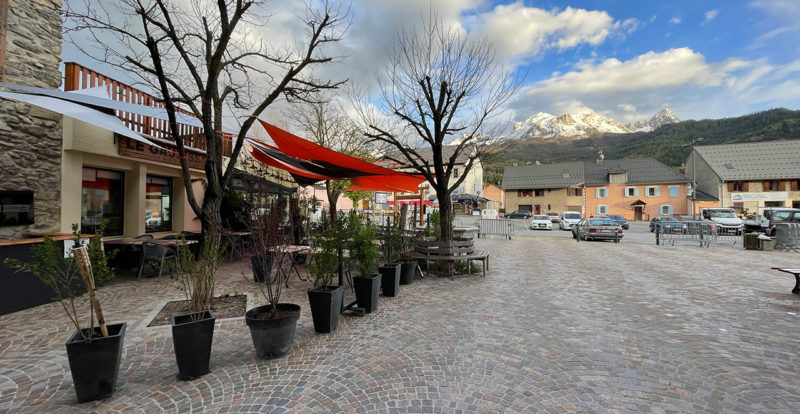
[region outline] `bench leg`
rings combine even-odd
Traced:
[[[800,294],[800,274],[796,274],[798,273],[794,274],[796,280],[796,284],[793,290],[792,291],[793,294]]]

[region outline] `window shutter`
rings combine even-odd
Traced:
[[[655,189],[655,196],[659,196],[660,194],[660,188],[656,186]]]
[[[638,190],[638,188],[634,188],[633,190],[634,190],[633,192],[635,197],[639,195]]]
[[[742,188],[745,192],[749,191],[749,185],[748,187],[749,182],[745,181],[742,184]]]
[[[734,183],[732,182],[728,182],[727,185],[728,192],[733,192],[734,190]]]
[[[798,191],[798,187],[799,181],[797,180],[793,180],[795,181],[791,181],[791,191]]]
[[[595,198],[600,198],[600,189],[598,188],[596,189],[595,190]]]
[[[678,186],[670,186],[669,189],[669,196],[672,197],[677,197],[678,195]]]
[[[669,214],[668,212],[669,215],[673,215],[674,213],[673,207],[674,206],[670,205],[668,207]]]
[[[770,182],[768,181],[764,181],[763,184],[763,191],[771,191],[770,184]]]
[[[601,206],[599,205],[597,206],[596,207],[596,214],[601,214]]]
[[[779,191],[785,191],[786,189],[786,182],[784,181],[779,181]]]

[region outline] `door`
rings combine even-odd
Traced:
[[[540,211],[540,205],[534,205],[533,212],[533,214],[537,214],[535,215],[541,214]]]
[[[635,207],[634,205],[634,221],[641,221],[642,219],[643,212],[644,206],[640,205],[636,205]]]

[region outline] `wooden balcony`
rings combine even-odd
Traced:
[[[164,104],[155,97],[142,91],[82,66],[74,62],[65,62],[65,91],[73,91],[106,85],[111,99],[123,102],[148,106],[163,108]],[[167,141],[174,142],[169,130],[167,121],[146,116],[123,111],[117,111],[117,116],[132,130],[147,136]],[[203,151],[207,148],[202,128],[178,123],[179,134],[185,146]],[[223,155],[229,157],[232,153],[232,139],[226,135],[223,139]],[[194,116],[191,112],[178,108],[179,112],[190,116]]]

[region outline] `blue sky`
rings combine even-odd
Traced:
[[[662,108],[671,108],[681,120],[736,116],[776,107],[800,108],[800,0],[664,1],[630,0],[580,1],[386,0],[353,0],[353,21],[343,41],[333,46],[329,53],[348,56],[342,63],[322,69],[317,75],[349,79],[373,91],[397,30],[414,23],[431,6],[452,27],[474,38],[486,37],[495,44],[497,56],[505,66],[525,75],[522,89],[504,109],[503,119],[520,121],[538,112],[558,114],[590,110],[626,122],[648,118]],[[277,42],[290,41],[303,33],[293,16],[304,12],[304,3],[294,0],[273,0],[269,4],[275,15],[262,35]],[[65,41],[63,59],[87,62],[72,45]]]

